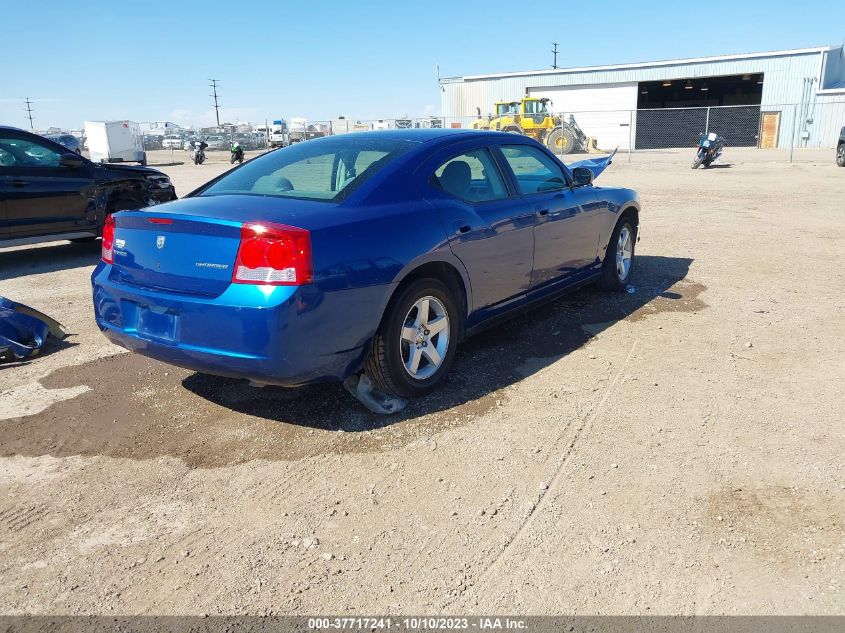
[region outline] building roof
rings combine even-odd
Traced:
[[[459,76],[440,79],[441,83],[449,83],[463,80],[467,81],[483,79],[511,77],[534,75],[560,74],[631,69],[701,63],[772,57],[780,57],[811,54],[820,54],[839,47],[825,46],[821,47],[750,53],[691,58],[618,64],[594,66],[520,71],[486,74]]]

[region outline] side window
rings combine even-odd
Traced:
[[[530,194],[565,189],[568,185],[567,180],[564,172],[556,162],[544,153],[536,148],[524,145],[501,146],[501,151],[514,174],[520,194]]]
[[[508,195],[503,179],[495,162],[487,149],[477,149],[452,158],[445,162],[436,169],[431,182],[444,191],[456,197],[469,202],[484,202],[504,198]]]
[[[7,150],[3,149],[2,145],[0,145],[0,168],[5,167],[13,167],[16,163],[15,157],[12,153]],[[2,143],[1,139],[0,143]]]
[[[358,153],[354,164],[355,172],[359,174],[366,170],[370,165],[385,157],[388,153],[387,151],[369,150],[365,150]]]
[[[61,153],[43,145],[27,140],[18,138],[0,137],[0,167],[58,167]]]

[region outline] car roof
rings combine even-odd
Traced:
[[[445,138],[472,135],[482,135],[497,136],[504,133],[484,131],[471,129],[431,128],[417,128],[413,129],[397,129],[375,130],[360,132],[351,132],[347,135],[359,138],[387,139],[406,140],[420,142],[426,142],[432,140]]]

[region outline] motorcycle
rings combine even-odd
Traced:
[[[194,145],[193,159],[195,165],[200,165],[205,161],[206,157],[204,150],[209,145],[203,141]]]
[[[700,134],[697,153],[695,158],[691,166],[693,170],[704,164],[705,169],[720,157],[725,145],[725,139],[714,132],[705,135],[704,133]]]
[[[244,151],[242,146],[237,142],[233,142],[230,149],[231,154],[230,157],[230,163],[234,164],[236,161],[240,164],[242,164],[244,159]]]

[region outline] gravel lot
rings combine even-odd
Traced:
[[[74,334],[39,360],[0,369],[0,613],[250,614],[318,613],[845,614],[845,170],[835,168],[831,151],[794,165],[751,161],[693,173],[690,151],[621,158],[598,182],[637,188],[644,203],[632,294],[608,295],[590,287],[467,341],[460,350],[448,385],[392,418],[371,415],[338,386],[257,390],[228,379],[205,377],[124,352],[105,341],[91,319],[89,278],[100,247],[67,243],[0,251],[0,292],[61,319]],[[226,153],[210,153],[207,165],[165,164],[181,195],[228,167]],[[170,152],[157,153],[154,162],[171,163]]]

